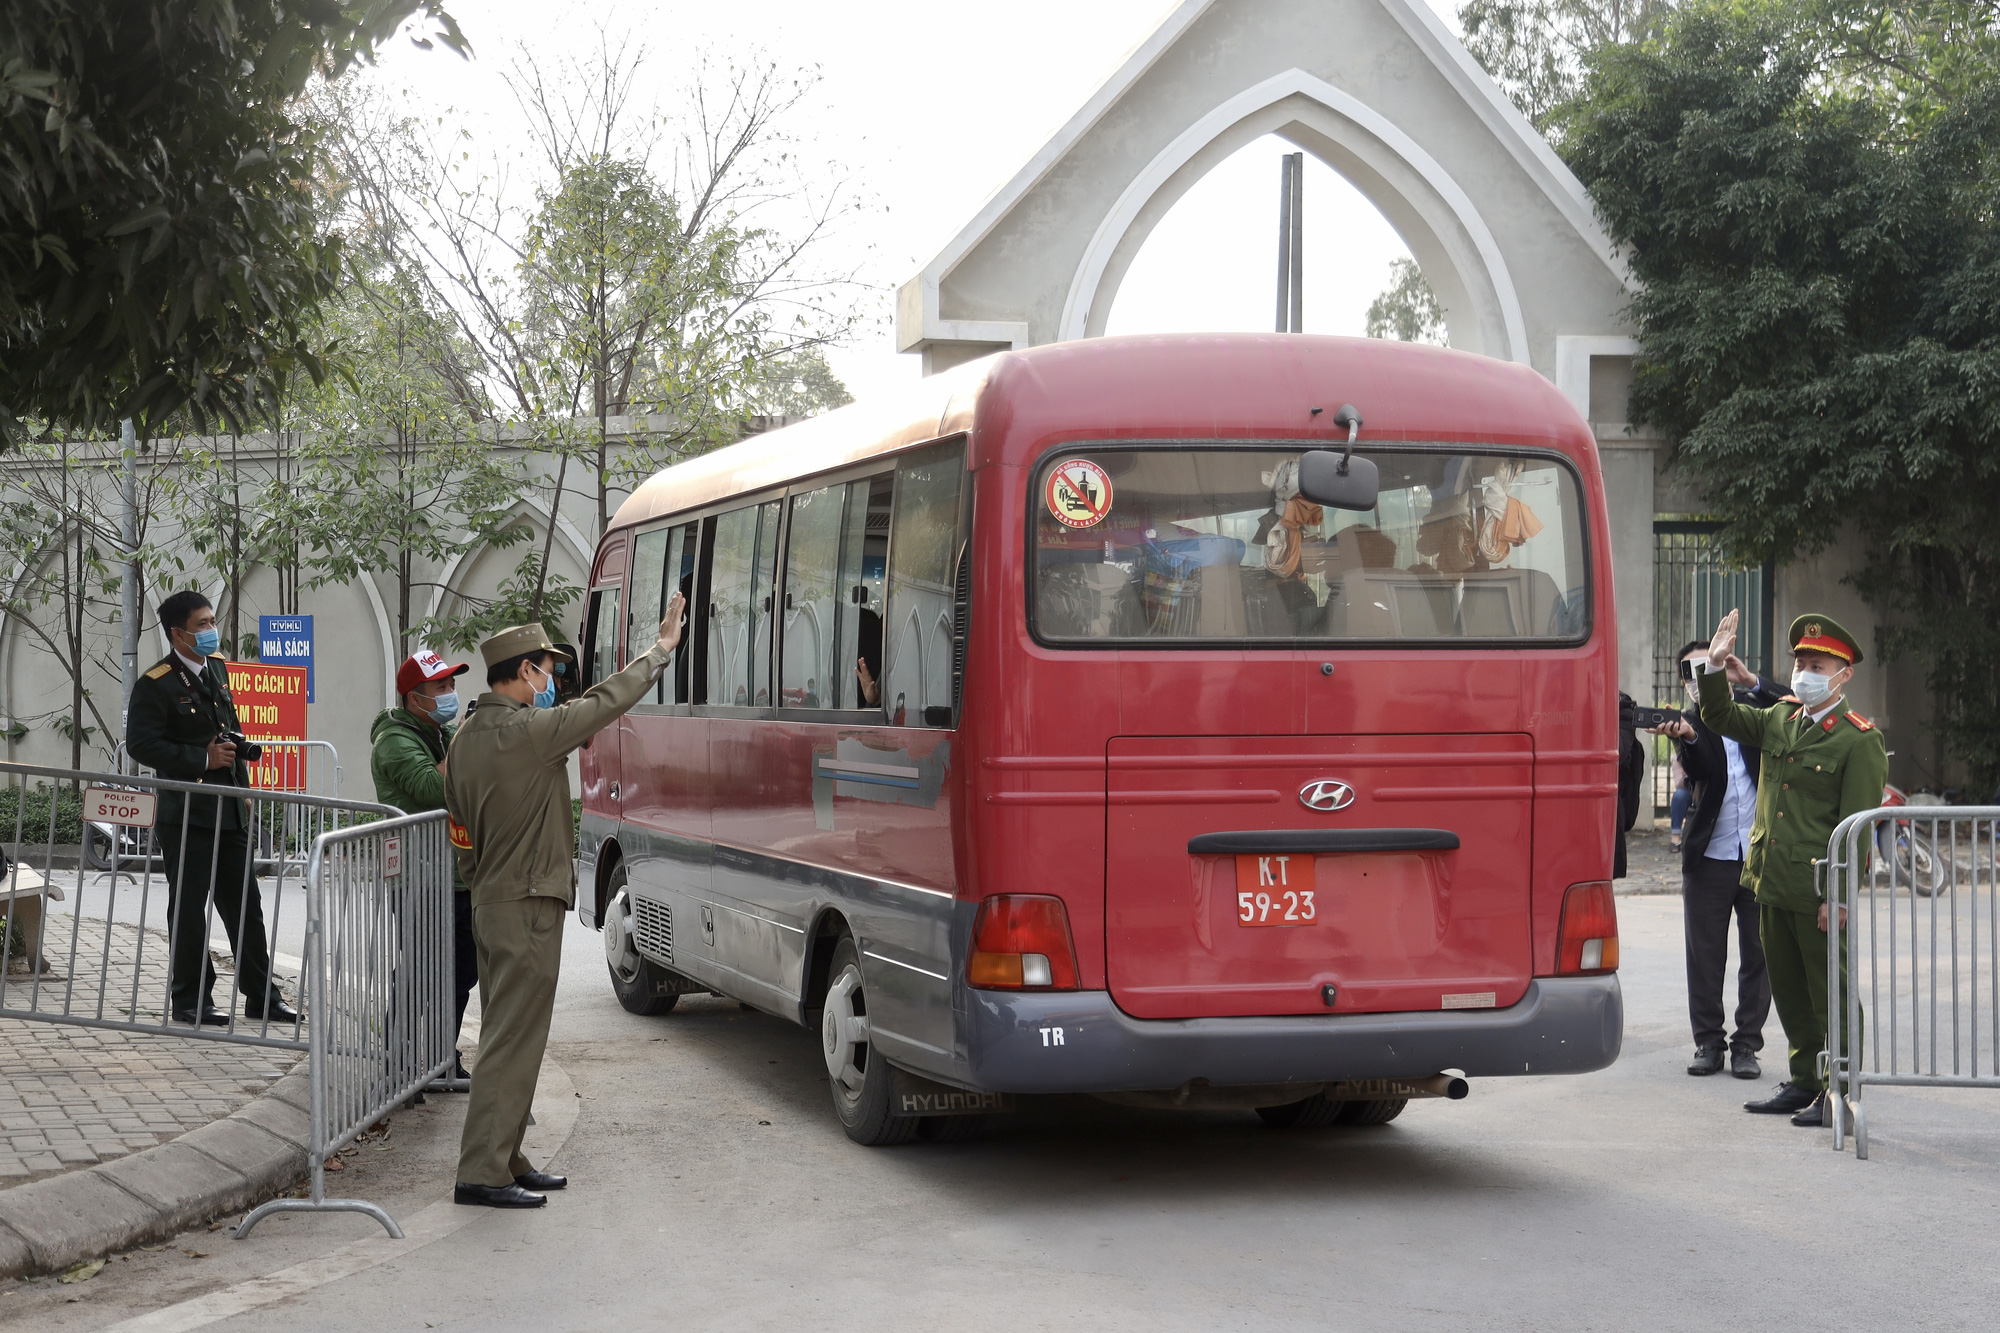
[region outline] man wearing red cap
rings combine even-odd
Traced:
[[[1739,613],[1734,609],[1722,618],[1698,674],[1701,719],[1713,732],[1761,751],[1754,818],[1740,882],[1755,893],[1772,998],[1788,1038],[1791,1077],[1771,1098],[1745,1104],[1751,1113],[1791,1115],[1794,1126],[1822,1125],[1827,1095],[1818,1068],[1820,1052],[1828,1048],[1828,909],[1816,881],[1815,863],[1827,856],[1830,837],[1844,817],[1879,806],[1887,774],[1887,755],[1882,734],[1871,721],[1846,707],[1842,693],[1864,656],[1857,640],[1828,615],[1808,614],[1793,621],[1788,638],[1793,658],[1792,695],[1773,707],[1759,708],[1733,701],[1724,668],[1736,638]],[[1840,1010],[1847,1013],[1845,957],[1840,958]]]
[[[470,669],[467,663],[449,664],[432,649],[421,648],[404,661],[396,674],[397,706],[381,711],[371,728],[371,769],[378,800],[409,813],[443,809],[446,757],[460,707],[455,678]],[[455,952],[454,994],[457,1032],[478,974],[469,894],[461,873],[455,870],[454,916]],[[468,1078],[461,1058],[452,1076]]]

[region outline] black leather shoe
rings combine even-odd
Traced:
[[[1793,1126],[1821,1128],[1826,1126],[1826,1117],[1828,1110],[1826,1093],[1822,1090],[1810,1104],[1795,1113],[1791,1118]]]
[[[530,1191],[517,1184],[498,1186],[456,1183],[454,1187],[454,1204],[475,1205],[502,1208],[534,1208],[543,1206],[546,1202],[545,1195]]]
[[[229,1015],[217,1009],[211,1004],[204,1004],[198,1012],[193,1010],[173,1010],[172,1015],[173,1022],[191,1025],[228,1026],[231,1020]]]
[[[1761,1077],[1761,1067],[1755,1052],[1742,1048],[1734,1048],[1730,1056],[1730,1072],[1732,1076],[1741,1079],[1756,1079]]]
[[[1693,1062],[1688,1065],[1686,1072],[1693,1076],[1707,1076],[1715,1074],[1722,1069],[1724,1060],[1724,1049],[1719,1046],[1698,1047]]]
[[[560,1190],[566,1188],[568,1182],[565,1176],[537,1171],[531,1171],[515,1176],[514,1183],[525,1190],[542,1191]]]
[[[1816,1103],[1818,1092],[1801,1088],[1788,1081],[1780,1084],[1774,1094],[1766,1100],[1745,1103],[1745,1110],[1756,1114],[1791,1114]]]
[[[300,1015],[280,997],[274,995],[267,1004],[260,1006],[245,1002],[245,1017],[261,1021],[267,1019],[274,1024],[296,1024]]]

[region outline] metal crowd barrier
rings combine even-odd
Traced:
[[[325,1198],[324,1162],[395,1108],[435,1084],[454,1062],[452,855],[443,811],[407,817],[393,807],[292,792],[216,786],[121,773],[93,773],[0,761],[0,1017],[302,1051],[308,1059],[311,1105],[311,1197],[267,1203],[244,1220],[239,1237],[270,1212],[296,1209],[355,1211],[373,1216],[397,1239],[403,1233],[382,1209],[365,1201]],[[182,952],[183,996],[207,994],[195,969],[208,965],[223,1025],[175,1018],[173,949],[192,933],[201,947]],[[131,837],[130,874],[93,873],[84,854],[84,832],[104,823]],[[222,838],[189,820],[193,801],[243,800],[245,827]],[[266,996],[238,996],[238,960],[260,945],[270,963]],[[267,1000],[271,993],[297,1007],[299,1017],[279,1021]],[[178,818],[159,819],[162,796],[185,795]]]
[[[370,1126],[439,1078],[454,1062],[452,857],[444,811],[431,811],[323,833],[314,842],[308,869],[306,967],[315,1018],[310,1027],[311,1170],[309,1198],[270,1200],[249,1213],[234,1234],[242,1239],[265,1217],[285,1211],[349,1211],[365,1213],[381,1223],[393,1239],[404,1234],[386,1211],[368,1201],[325,1197],[325,1162]]]
[[[259,762],[249,767],[253,788],[339,798],[342,774],[337,748],[327,741],[306,740],[302,741],[259,741],[263,754]],[[84,831],[83,851],[86,864],[107,875],[128,875],[145,861],[132,830],[98,821]],[[122,741],[115,747],[113,766],[118,774],[138,775],[143,772]],[[261,858],[268,861],[279,842],[296,847],[297,839],[282,839],[282,835],[296,830],[273,830],[279,837],[265,836],[258,852]],[[292,870],[295,876],[303,876],[302,862]]]
[[[1844,929],[1830,905],[1826,1068],[1833,1146],[1841,1151],[1850,1132],[1858,1159],[1869,1155],[1863,1092],[1868,1085],[2000,1089],[2000,940],[1999,807],[1899,807],[1863,811],[1843,820],[1832,836],[1824,868],[1827,903],[1847,909]],[[1844,1002],[1838,974],[1843,955],[1850,979]]]

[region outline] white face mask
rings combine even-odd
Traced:
[[[1809,708],[1817,708],[1832,696],[1831,677],[1821,673],[1799,670],[1791,676],[1791,685],[1794,695]]]

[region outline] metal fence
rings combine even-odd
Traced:
[[[1689,705],[1680,681],[1677,655],[1685,642],[1709,639],[1723,614],[1732,609],[1742,610],[1737,653],[1754,672],[1770,674],[1773,642],[1773,566],[1733,568],[1726,563],[1718,541],[1721,523],[1695,520],[1656,520],[1654,524],[1654,697],[1651,704],[1682,709]],[[1665,813],[1673,796],[1670,741],[1647,737],[1654,750],[1653,793],[1655,813]]]
[[[274,1209],[364,1211],[400,1238],[394,1220],[371,1202],[325,1198],[324,1161],[397,1106],[436,1083],[454,1061],[452,855],[443,811],[407,817],[393,807],[287,792],[0,762],[0,956],[0,1017],[298,1050],[307,1055],[311,1091],[311,1197],[277,1201],[246,1217],[239,1236]],[[122,849],[110,868],[95,869],[84,851],[88,829],[107,825],[118,830]]]
[[[308,868],[306,968],[314,1018],[310,1028],[311,1166],[309,1198],[270,1200],[249,1214],[234,1234],[241,1239],[266,1216],[285,1211],[358,1211],[373,1217],[397,1240],[404,1234],[384,1210],[365,1200],[326,1198],[324,1162],[383,1116],[436,1081],[454,1062],[452,856],[444,812],[433,811],[328,832],[315,839]]]
[[[1837,827],[1822,865],[1827,902],[1845,908],[1846,924],[1830,919],[1826,1069],[1834,1148],[1842,1149],[1851,1132],[1857,1158],[1869,1155],[1863,1092],[1868,1085],[2000,1089],[2000,875],[1996,875],[1996,835],[2000,833],[2000,807],[1900,807],[1859,812]],[[1849,977],[1845,997],[1838,981],[1843,960]]]

